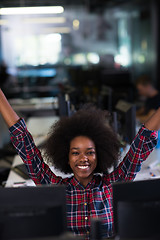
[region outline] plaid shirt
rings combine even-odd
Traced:
[[[85,189],[77,180],[74,176],[62,179],[63,178],[57,176],[51,171],[49,167],[43,160],[40,152],[35,145],[32,136],[28,131],[25,123],[23,119],[20,119],[17,123],[10,128],[11,138],[12,142],[27,168],[29,175],[36,184],[66,184],[67,213],[67,221],[68,229],[78,235],[86,235],[85,239],[89,239],[90,226],[91,218],[100,217],[103,223],[102,228],[103,237],[110,237],[114,235],[113,222],[112,190],[112,183],[119,181],[130,181],[134,179],[136,175],[136,173],[140,171],[142,162],[147,158],[157,144],[157,132],[151,131],[142,126],[132,143],[128,152],[121,163],[119,165],[113,172],[101,175],[96,173],[91,181]]]

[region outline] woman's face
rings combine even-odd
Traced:
[[[69,158],[69,162],[70,166],[73,171],[74,175],[79,182],[84,186],[86,186],[91,180],[93,176],[94,171],[97,165],[96,149],[93,141],[87,137],[83,136],[78,136],[73,139],[70,144]]]

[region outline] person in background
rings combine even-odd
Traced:
[[[113,171],[109,171],[119,159],[119,151],[120,145],[117,136],[113,131],[106,123],[106,117],[105,112],[94,107],[80,109],[76,113],[69,117],[62,118],[54,125],[50,131],[46,146],[46,156],[56,168],[65,173],[72,173],[72,177],[64,178],[55,175],[51,170],[44,160],[31,135],[27,129],[24,119],[20,118],[10,105],[2,91],[0,89],[0,111],[9,128],[12,143],[25,164],[29,175],[36,185],[55,184],[66,185],[66,198],[67,224],[68,230],[78,235],[83,235],[83,239],[88,240],[90,239],[91,218],[100,218],[102,221],[101,233],[103,238],[114,237],[113,200],[112,182],[122,182],[133,181],[137,173],[140,171],[142,162],[146,160],[149,155],[157,145],[157,131],[160,127],[160,107],[156,112],[140,129],[133,141],[128,152],[124,158],[119,161],[118,165]]]
[[[144,123],[160,106],[160,92],[154,87],[150,78],[146,75],[144,75],[137,79],[136,83],[136,87],[138,91],[139,95],[145,98],[144,105],[144,106],[137,110],[136,116],[140,123]]]

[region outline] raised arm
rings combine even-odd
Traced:
[[[160,130],[160,108],[158,108],[158,110],[146,121],[144,125],[145,125],[146,128],[153,131],[157,131]]]
[[[5,121],[9,127],[9,132],[10,130],[12,144],[13,144],[17,152],[22,159],[26,166],[28,173],[31,178],[35,183],[36,184],[52,184],[50,183],[56,184],[61,182],[63,178],[57,176],[51,171],[49,167],[43,160],[41,153],[35,144],[31,134],[28,132],[24,119],[20,119],[7,100],[0,88],[0,112],[2,115]]]
[[[120,181],[129,181],[133,180],[138,172],[140,171],[142,162],[147,159],[147,158],[153,150],[155,147],[157,143],[157,132],[160,128],[160,107],[145,123],[141,128],[132,143],[128,152],[123,160],[116,169],[115,171],[114,171],[106,177],[107,181],[111,182]]]
[[[0,112],[2,115],[5,121],[8,126],[9,127],[10,127],[16,123],[19,119],[19,117],[13,109],[6,98],[1,89],[0,90]]]

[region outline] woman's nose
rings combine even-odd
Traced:
[[[80,156],[80,160],[87,161],[88,159],[86,155],[85,154],[81,154]]]

